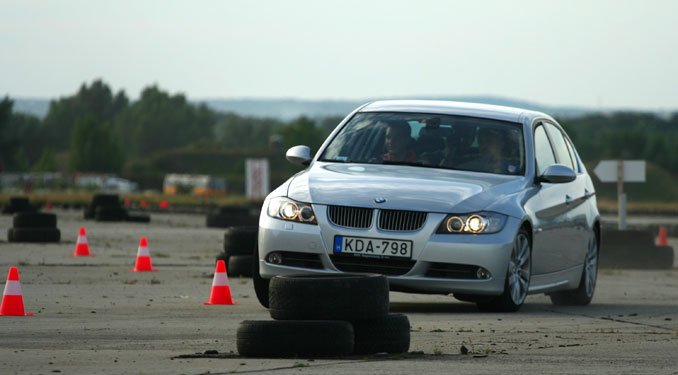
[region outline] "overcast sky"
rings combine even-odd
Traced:
[[[0,95],[50,98],[74,93],[82,82],[102,78],[116,90],[122,89],[135,98],[143,87],[153,83],[172,92],[183,92],[191,98],[249,98],[356,99],[384,97],[486,95],[529,100],[548,105],[573,105],[602,108],[678,109],[678,1],[367,1],[200,1],[0,0]]]

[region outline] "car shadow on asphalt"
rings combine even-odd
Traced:
[[[558,306],[548,303],[527,303],[522,306],[518,313],[524,314],[549,312],[550,313],[559,313],[571,315],[580,315],[596,317],[610,316],[619,317],[632,317],[642,315],[662,316],[666,315],[670,315],[674,316],[678,315],[675,304],[668,304],[664,305],[660,304],[598,303],[593,302],[590,306]],[[474,314],[480,313],[475,304],[454,301],[446,302],[390,302],[390,312],[394,313],[465,314],[473,313]],[[671,320],[674,318],[667,318]]]

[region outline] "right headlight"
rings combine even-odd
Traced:
[[[268,215],[271,217],[284,220],[316,225],[317,223],[314,212],[310,204],[300,202],[284,197],[278,197],[270,200],[267,210]]]
[[[436,233],[443,234],[485,234],[496,233],[502,230],[507,220],[508,216],[492,212],[477,212],[479,213],[461,214],[457,215],[453,214],[446,217],[440,225]]]

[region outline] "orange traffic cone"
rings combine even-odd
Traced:
[[[667,231],[666,227],[660,225],[658,233],[657,246],[668,246],[667,235]]]
[[[137,258],[136,257],[135,267],[129,270],[136,272],[144,272],[157,271],[157,269],[153,269],[149,250],[148,249],[148,243],[146,237],[141,237],[138,249]]]
[[[224,260],[218,260],[215,271],[209,301],[203,303],[206,305],[235,305],[239,303],[232,300],[231,292]]]
[[[10,267],[0,307],[0,316],[33,316],[33,313],[26,313],[24,309],[23,299],[21,289],[18,270],[16,267]]]
[[[90,256],[88,241],[86,235],[86,231],[84,227],[79,228],[79,234],[77,238],[75,250],[72,256]]]

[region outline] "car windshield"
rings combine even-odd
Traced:
[[[320,158],[319,161],[405,165],[462,170],[499,174],[518,175],[524,174],[525,158],[522,126],[518,123],[471,117],[443,115],[400,113],[357,113],[332,140]]]

